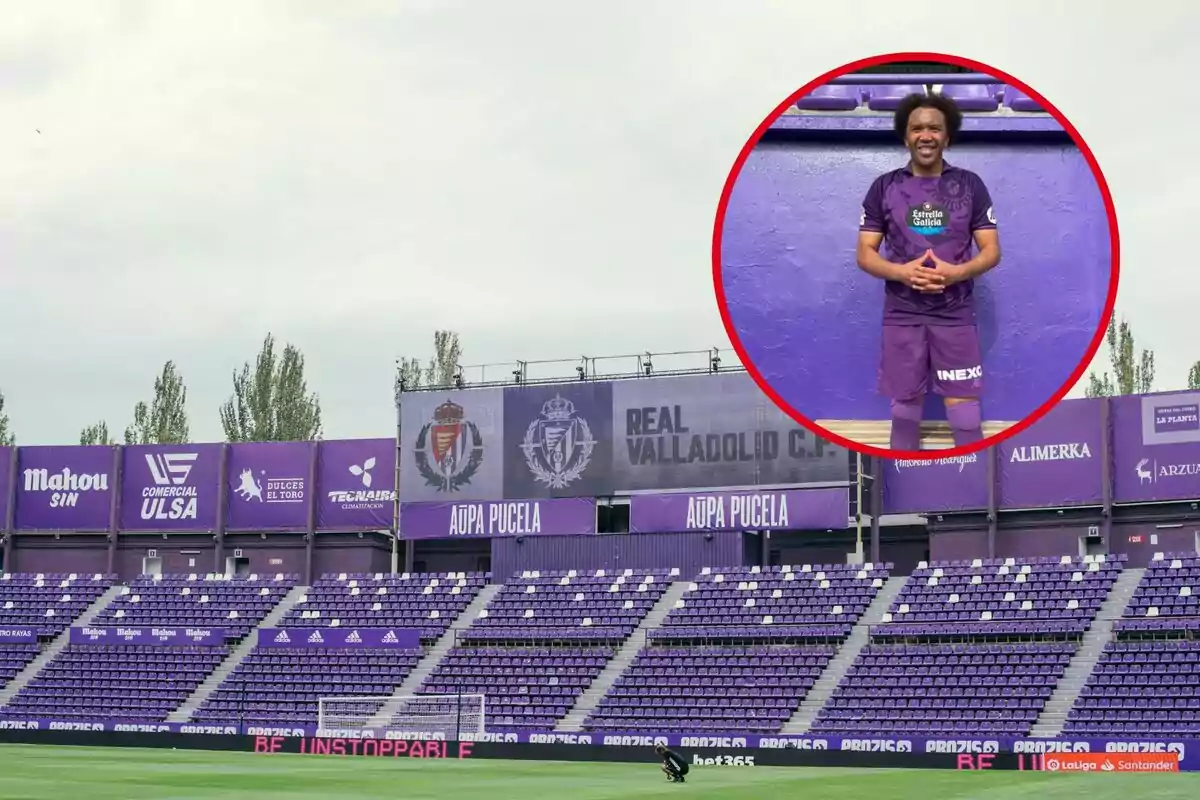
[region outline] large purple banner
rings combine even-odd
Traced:
[[[848,488],[836,488],[771,491],[727,492],[691,494],[636,495],[630,498],[630,533],[710,531],[763,530],[839,529],[847,527],[849,516]]]
[[[593,498],[559,498],[521,501],[405,503],[401,505],[399,533],[402,538],[411,539],[473,537],[477,538],[534,535],[583,535],[596,533],[596,504]]]
[[[1002,443],[998,453],[998,500],[1000,508],[1051,508],[1063,506],[1100,504],[1102,500],[1101,426],[1102,400],[1082,399],[1062,402],[1034,425]]]
[[[882,472],[883,493],[883,509],[885,513],[947,513],[983,510],[988,506],[987,452],[930,460],[881,460],[877,462]]]
[[[124,447],[121,504],[121,526],[123,530],[148,531],[198,530],[207,531],[216,529],[220,489],[219,476],[222,444],[188,444],[184,445],[133,445]]]
[[[322,530],[391,530],[394,524],[396,491],[396,443],[393,438],[322,441],[318,447],[318,483],[321,493],[317,506],[317,529]]]
[[[38,641],[37,632],[36,628],[31,627],[13,626],[0,626],[0,644],[23,643],[34,643]]]
[[[301,531],[308,527],[312,497],[310,482],[315,443],[308,442],[235,443],[228,448],[226,529],[234,531],[290,530]]]
[[[98,627],[85,626],[71,628],[69,640],[70,644],[131,645],[189,646],[191,645],[216,646],[224,644],[225,630],[217,628],[139,627]]]
[[[328,648],[415,649],[421,648],[420,629],[392,628],[259,628],[256,645],[261,648]]]
[[[1111,402],[1113,431],[1114,502],[1141,502],[1200,499],[1200,391],[1114,398]]]
[[[110,528],[113,492],[116,482],[113,474],[116,454],[114,446],[46,446],[19,448],[14,527],[19,530],[59,530],[104,531]]]
[[[6,531],[8,523],[9,499],[12,475],[12,462],[14,455],[14,448],[0,445],[0,531]]]

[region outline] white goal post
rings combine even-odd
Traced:
[[[444,739],[454,741],[472,741],[484,733],[485,694],[427,694],[426,695],[348,696],[321,697],[318,701],[318,737],[358,737],[370,730],[375,738]]]

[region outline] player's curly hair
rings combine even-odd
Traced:
[[[894,119],[894,131],[902,141],[906,138],[909,120],[913,112],[920,108],[931,108],[941,111],[946,120],[948,139],[952,144],[961,129],[963,116],[961,111],[954,100],[941,94],[925,94],[913,93],[902,99],[895,112]]]

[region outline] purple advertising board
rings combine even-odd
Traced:
[[[929,460],[881,460],[877,462],[882,472],[883,496],[883,512],[891,514],[932,513],[951,513],[984,510],[988,507],[987,453],[973,453],[968,455]]]
[[[636,495],[630,498],[630,533],[666,532],[760,530],[842,529],[848,526],[849,512],[848,488],[835,488],[765,491]]]
[[[306,648],[419,649],[421,645],[419,629],[399,628],[259,628],[256,646],[262,648]]]
[[[1117,397],[1110,400],[1113,429],[1114,502],[1142,502],[1200,499],[1200,391],[1178,393]]]
[[[70,644],[127,645],[189,646],[193,645],[216,646],[224,644],[225,634],[223,629],[213,628],[93,626],[71,627],[69,640]]]
[[[19,448],[15,508],[14,528],[21,530],[56,530],[107,531],[110,526],[113,493],[116,483],[114,473],[116,449],[112,446],[46,446]]]
[[[312,461],[316,445],[312,442],[233,443],[228,450],[227,475],[226,528],[233,531],[304,530],[308,527],[312,497],[311,482]]]
[[[34,643],[38,641],[37,633],[37,629],[33,627],[11,626],[0,626],[0,644],[25,643]]]
[[[207,531],[216,529],[220,490],[219,475],[223,444],[186,444],[182,445],[132,445],[124,447],[120,518],[122,530],[143,531]]]
[[[14,488],[11,483],[14,453],[14,448],[0,445],[0,532],[7,530],[9,519],[8,515],[9,505],[10,489]]]
[[[483,538],[534,535],[584,535],[596,533],[596,504],[593,498],[558,498],[552,499],[516,501],[406,503],[401,505],[399,535],[406,539],[451,538]]]
[[[319,491],[316,513],[316,525],[319,530],[352,531],[390,530],[394,526],[396,491],[396,441],[392,439],[357,439],[349,440],[322,441],[318,445],[317,483]]]
[[[1051,508],[1064,506],[1101,504],[1103,498],[1101,452],[1103,399],[1076,399],[1062,402],[1034,425],[1000,444],[997,456],[998,505],[1002,508]]]

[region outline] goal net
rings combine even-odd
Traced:
[[[360,737],[364,731],[372,731],[374,738],[415,738],[471,741],[484,732],[484,694],[432,694],[432,695],[323,697],[319,699],[317,737]]]

